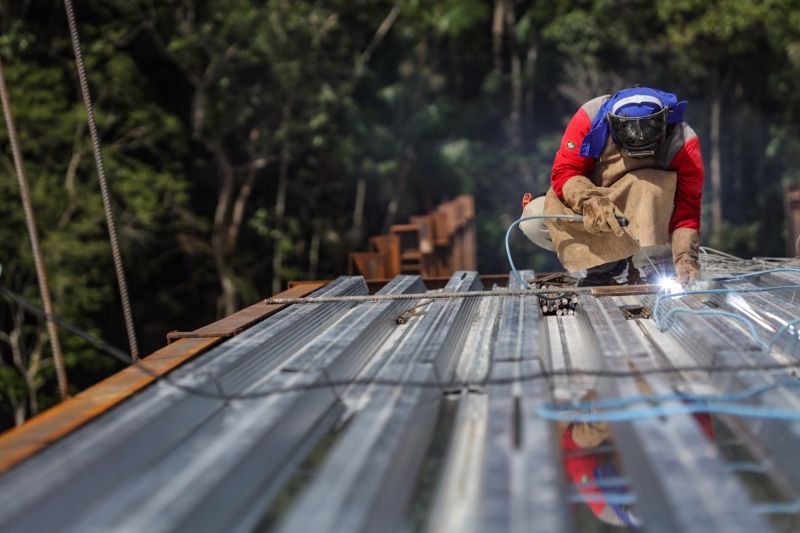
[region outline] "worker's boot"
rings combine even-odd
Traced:
[[[578,287],[604,286],[616,283],[614,277],[624,272],[627,265],[627,259],[623,259],[618,261],[604,264],[589,268],[585,277],[576,282]]]

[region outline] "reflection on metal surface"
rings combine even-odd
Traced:
[[[608,424],[570,423],[563,428],[560,439],[566,478],[572,483],[570,501],[578,505],[585,505],[592,513],[596,519],[603,523],[638,530],[642,525],[641,520],[634,509],[636,499],[629,486],[629,482],[622,474],[622,464],[614,447]],[[580,531],[592,531],[591,523],[582,522],[578,524]]]

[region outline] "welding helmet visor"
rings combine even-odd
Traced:
[[[616,115],[609,112],[607,118],[613,138],[625,156],[636,158],[653,157],[666,136],[667,122],[667,107],[662,107],[659,111],[643,116],[630,116]]]

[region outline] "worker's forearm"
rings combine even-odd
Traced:
[[[699,257],[700,235],[696,230],[689,228],[677,228],[672,235],[672,248],[674,265],[675,265],[676,276],[680,282],[686,282],[695,280],[699,278],[700,270]]]

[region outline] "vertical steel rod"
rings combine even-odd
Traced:
[[[87,119],[98,176],[112,254],[120,295],[126,331],[130,348],[131,358],[134,362],[139,359],[138,347],[128,292],[116,230],[108,185],[102,156],[100,143],[85,66],[81,49],[78,30],[72,0],[64,0],[81,92],[87,114]]]
[[[54,314],[45,267],[42,257],[35,217],[30,198],[30,193],[27,179],[25,173],[18,137],[10,105],[10,101],[3,71],[2,62],[0,62],[0,98],[8,132],[9,140],[20,190],[20,195],[34,260],[40,294],[44,308],[48,316],[47,325],[49,340],[53,355],[60,397],[63,401],[68,395],[68,382],[64,360],[56,325],[52,318]]]

